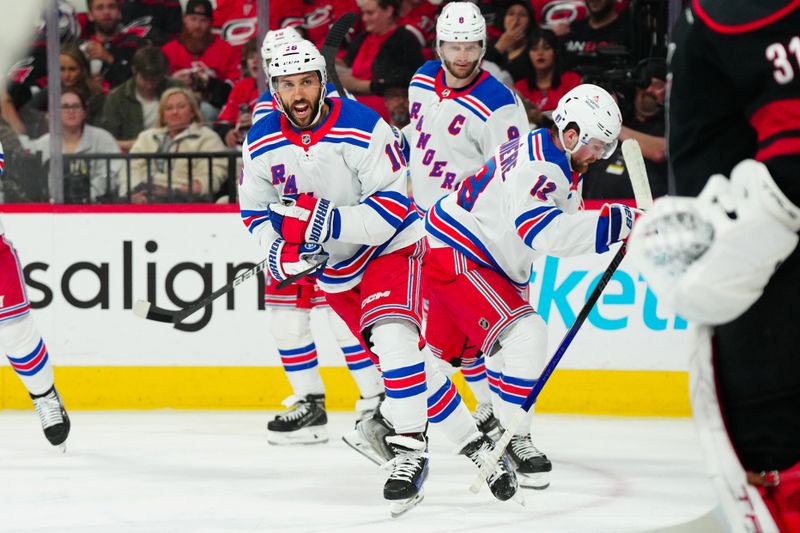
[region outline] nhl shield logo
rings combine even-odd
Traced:
[[[311,141],[311,137],[309,133],[303,133],[301,137],[301,142],[306,145],[310,144]]]
[[[488,330],[490,326],[490,325],[489,321],[485,318],[481,318],[479,321],[479,323],[480,327],[484,330]]]
[[[450,93],[451,93],[450,89],[444,89],[442,92],[442,96],[445,97],[449,97]]]

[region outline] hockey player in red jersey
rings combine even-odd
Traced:
[[[692,407],[711,470],[728,531],[800,531],[800,336],[796,308],[800,295],[800,252],[797,247],[800,215],[800,2],[787,0],[742,1],[693,0],[676,25],[670,67],[668,151],[678,197],[660,198],[638,224],[630,243],[630,253],[654,291],[672,310],[701,325],[689,366]]]
[[[6,354],[11,366],[28,390],[48,441],[55,446],[61,446],[63,451],[70,429],[70,421],[60,396],[55,387],[53,365],[44,342],[35,325],[30,313],[30,303],[27,296],[21,262],[12,243],[6,237],[2,221],[0,221],[0,351]],[[0,145],[0,177],[5,169],[5,160],[2,145]]]

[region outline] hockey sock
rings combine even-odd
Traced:
[[[34,324],[33,320],[29,314],[20,318],[0,323],[0,348],[5,351],[12,367],[19,377],[30,394],[40,395],[48,391],[54,384],[54,375],[53,366],[49,359],[46,347]]]
[[[466,444],[480,435],[475,422],[452,381],[441,370],[440,365],[448,365],[434,356],[426,347],[422,350],[426,357],[425,361],[426,377],[428,391],[427,404],[428,421],[434,424],[461,450]]]
[[[491,399],[485,364],[483,355],[475,361],[466,364],[462,364],[461,370],[466,382],[478,403],[490,403]]]
[[[386,395],[385,404],[396,432],[401,434],[423,432],[427,424],[425,366],[422,354],[418,347],[419,334],[414,325],[408,321],[392,320],[381,320],[372,327],[370,339],[373,351],[379,358]]]
[[[357,385],[361,398],[372,398],[384,392],[383,383],[379,371],[372,361],[369,354],[350,331],[342,319],[331,309],[328,314],[330,327],[343,353],[348,368]]]
[[[320,375],[316,349],[310,329],[309,312],[295,309],[285,309],[273,308],[270,314],[270,328],[279,352],[282,364],[295,396],[304,397],[310,394],[324,394],[324,386]]]

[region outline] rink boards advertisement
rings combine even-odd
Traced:
[[[81,391],[79,407],[98,408],[176,407],[273,408],[290,392],[269,332],[269,312],[263,308],[263,280],[249,280],[178,327],[137,318],[132,311],[134,301],[145,298],[171,310],[186,306],[225,284],[265,256],[231,206],[68,207],[4,206],[3,223],[22,260],[34,317],[57,367],[57,376]],[[688,409],[686,386],[687,356],[696,333],[692,324],[664,310],[639,274],[624,261],[561,362],[539,403],[540,410],[618,414],[687,415]],[[531,303],[549,325],[549,358],[613,256],[609,254],[566,258],[541,258],[532,272]],[[356,392],[326,322],[325,311],[316,310],[311,317],[324,380],[342,392],[328,392],[330,407],[348,408]],[[3,366],[0,387],[6,408],[14,405],[17,392],[9,366]]]

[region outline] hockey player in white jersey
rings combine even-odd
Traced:
[[[64,448],[70,429],[70,421],[60,396],[55,387],[53,365],[44,342],[35,325],[30,313],[30,303],[27,296],[21,263],[12,244],[6,237],[2,221],[0,221],[0,351],[6,354],[12,368],[20,378],[32,398],[35,410],[39,417],[46,437],[51,444]],[[5,160],[2,145],[0,145],[0,177],[5,169]]]
[[[399,515],[422,499],[421,489],[428,472],[427,419],[432,413],[460,411],[461,426],[448,425],[464,433],[463,440],[468,443],[481,437],[452,383],[441,372],[425,372],[425,355],[419,347],[421,315],[420,286],[421,260],[426,248],[421,221],[406,195],[406,167],[391,128],[374,111],[352,100],[325,98],[325,60],[309,41],[300,41],[283,46],[270,65],[270,82],[280,112],[268,115],[249,131],[243,150],[243,170],[240,186],[241,215],[247,228],[268,252],[268,271],[278,282],[315,266],[319,258],[328,258],[313,273],[331,306],[371,351],[380,363],[386,399],[382,405],[394,428],[385,440],[393,452],[392,471],[384,487],[384,497],[392,502],[392,515]],[[498,498],[509,499],[516,491],[516,477],[502,462],[490,485],[495,490],[502,485]],[[470,457],[477,464],[489,451],[481,442]]]
[[[327,314],[328,324],[345,358],[346,364],[359,390],[361,399],[356,402],[356,409],[359,419],[370,416],[383,397],[383,384],[377,369],[364,348],[338,316],[328,308],[324,293],[313,283],[295,284],[279,289],[275,280],[266,273],[264,303],[270,311],[270,332],[275,342],[293,394],[283,402],[289,409],[268,422],[268,441],[273,444],[303,444],[328,442],[327,415],[325,408],[325,389],[320,374],[316,348],[311,329],[311,309],[319,309]],[[277,48],[285,44],[303,40],[300,34],[292,27],[267,32],[261,51],[263,69],[269,84],[269,65]],[[255,107],[253,120],[257,121],[273,110],[273,96],[268,87]],[[328,82],[327,90],[336,89]]]
[[[268,31],[263,41],[261,51],[263,71],[269,80],[269,65],[276,49],[288,43],[303,40],[303,38],[297,30],[293,27],[289,27]],[[252,120],[255,122],[259,120],[275,109],[273,94],[268,84],[267,89],[262,93],[254,107]],[[326,87],[327,97],[340,97],[338,92],[333,83],[327,81]]]
[[[622,204],[606,204],[599,213],[580,211],[581,174],[593,162],[614,152],[621,127],[621,116],[616,103],[604,89],[586,83],[570,91],[560,101],[554,115],[556,125],[552,131],[543,128],[503,143],[479,171],[462,182],[457,191],[437,202],[425,215],[430,247],[425,266],[432,313],[446,314],[450,319],[427,332],[430,343],[458,348],[473,343],[487,356],[486,364],[499,421],[506,427],[533,387],[544,366],[547,354],[547,325],[528,303],[527,290],[534,260],[544,254],[563,256],[608,251],[610,245],[629,235],[635,212]],[[507,450],[518,467],[516,473],[529,476],[531,486],[543,488],[548,484],[550,464],[532,443],[530,418],[512,439]]]
[[[468,2],[453,2],[445,6],[437,21],[436,48],[441,61],[428,61],[416,72],[409,86],[410,124],[404,129],[410,152],[409,163],[414,201],[425,212],[437,201],[457,188],[461,181],[481,167],[501,143],[528,131],[528,120],[522,104],[512,91],[479,66],[487,46],[486,23],[477,6]],[[483,356],[474,345],[467,346],[459,353],[431,343],[431,348],[438,357],[446,356],[444,370],[452,374],[458,366],[479,404],[474,415],[482,431],[488,434],[494,431],[498,423],[494,415]],[[429,315],[426,328],[432,328],[449,317]]]

